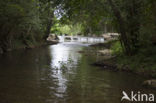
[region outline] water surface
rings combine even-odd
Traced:
[[[155,93],[155,91],[151,89],[147,89],[142,87],[141,83],[143,82],[145,78],[140,76],[135,75],[130,73],[120,72],[114,72],[106,71],[100,68],[89,65],[97,60],[97,56],[88,56],[84,54],[78,52],[89,48],[87,44],[80,43],[76,42],[64,42],[58,44],[45,47],[38,48],[30,50],[21,50],[10,52],[4,55],[0,55],[0,103],[120,103],[122,95],[123,90],[129,93],[132,91],[140,91],[144,93]]]

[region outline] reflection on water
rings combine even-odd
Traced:
[[[130,92],[131,90],[144,92],[151,93],[155,93],[155,90],[148,89],[142,88],[141,84],[144,78],[139,76],[127,73],[117,72],[113,72],[105,71],[99,68],[89,65],[96,60],[96,56],[87,56],[82,53],[82,54],[77,51],[85,50],[89,44],[85,44],[72,42],[67,42],[65,43],[61,43],[47,47],[38,48],[30,50],[22,51],[24,50],[18,51],[14,51],[0,56],[0,103],[119,103],[122,95],[122,91]]]
[[[74,63],[77,63],[78,61],[81,57],[81,56],[77,51],[83,50],[81,49],[79,45],[73,46],[71,45],[73,44],[68,45],[64,43],[64,44],[55,45],[50,47],[51,51],[51,54],[53,58],[52,57],[51,66],[53,67],[57,67],[59,70],[61,67],[61,63],[59,62],[66,62],[70,60],[70,58],[73,62],[74,60]]]
[[[51,46],[50,48],[52,52],[51,53],[52,57],[53,57],[51,61],[51,67],[53,68],[52,70],[54,74],[52,75],[55,79],[56,77],[58,81],[58,88],[55,90],[57,90],[57,94],[55,94],[59,97],[63,97],[63,95],[66,91],[67,87],[67,84],[66,86],[68,79],[63,75],[64,71],[67,71],[68,73],[72,73],[72,72],[74,68],[77,64],[79,59],[80,59],[81,55],[77,52],[75,52],[81,50],[81,49],[77,44],[76,46],[71,48],[69,44],[68,47],[64,42],[64,46],[63,44],[61,45],[62,44]]]

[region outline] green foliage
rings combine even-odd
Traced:
[[[62,11],[64,12],[62,16],[61,20],[65,21],[70,21],[74,23],[78,23],[82,24],[83,28],[84,34],[102,34],[106,32],[111,32],[118,31],[121,35],[120,40],[125,51],[128,55],[132,55],[136,53],[140,47],[153,42],[153,37],[155,38],[154,34],[155,34],[156,25],[155,21],[156,21],[155,7],[156,1],[154,0],[102,0],[87,0],[89,1],[81,0],[66,0],[63,4],[61,9],[63,9]]]
[[[3,50],[3,51],[7,51],[8,47],[9,49],[13,49],[16,48],[16,43],[18,46],[20,42],[22,46],[23,44],[23,49],[24,47],[28,47],[31,45],[36,45],[37,42],[43,43],[40,41],[44,41],[46,39],[43,39],[44,37],[48,35],[47,32],[50,27],[51,29],[52,24],[53,14],[55,8],[58,4],[58,1],[56,0],[22,0],[24,1],[18,0],[13,0],[15,1],[7,0],[2,0],[4,1],[0,1],[0,48],[4,49]],[[17,44],[16,42],[17,40]]]
[[[150,46],[152,47],[142,48],[140,49],[138,53],[132,56],[128,56],[123,54],[119,55],[116,56],[115,60],[118,65],[119,68],[127,67],[128,69],[139,72],[152,75],[155,75],[156,71],[156,66],[155,62],[156,60],[156,56],[155,51],[156,53],[156,47],[154,46]]]
[[[74,35],[81,34],[83,30],[82,26],[80,25],[82,24],[69,25],[65,24],[67,25],[63,24],[57,23],[56,24],[52,26],[51,31],[53,33],[58,34],[56,35],[63,34]]]
[[[36,0],[6,0],[2,0],[0,3],[0,48],[4,49],[4,50],[8,48],[12,48],[14,41],[21,39],[22,44],[27,45],[31,42],[39,42],[46,39],[50,32],[58,34],[71,34],[69,35],[81,34],[88,35],[95,34],[99,35],[108,32],[113,32],[117,31],[121,34],[120,39],[122,46],[127,53],[131,55],[135,54],[141,47],[146,47],[156,41],[155,31],[156,27],[156,1],[154,0],[94,0]],[[119,44],[115,44],[114,48],[119,47]],[[120,49],[113,50],[118,52]],[[56,20],[57,17],[60,20]]]
[[[144,10],[143,8],[144,12],[143,10],[143,15],[141,19],[142,21],[142,25],[140,29],[140,37],[139,35],[141,45],[148,46],[152,44],[152,43],[156,41],[156,35],[155,37],[156,31],[155,32],[156,28],[156,12],[155,14],[156,10],[156,7],[153,5],[156,5],[156,1],[152,0],[148,0],[150,1],[146,1],[144,5]]]
[[[116,41],[111,41],[112,43],[111,44],[111,48],[113,55],[121,55],[123,52],[123,50],[120,42],[115,40]]]
[[[156,53],[156,47],[153,45],[146,47],[147,48],[141,47],[139,50],[135,55],[130,56],[126,55],[123,53],[121,45],[119,41],[115,40],[116,41],[111,41],[107,43],[111,45],[112,54],[115,55],[115,58],[112,60],[117,64],[118,68],[124,69],[122,68],[138,72],[147,74],[155,76],[156,74],[156,66],[155,62],[156,60],[156,56],[155,51]]]
[[[105,27],[110,24],[113,24],[112,14],[111,13],[110,8],[107,4],[106,0],[87,0],[89,1],[81,0],[66,0],[62,8],[65,13],[62,17],[61,20],[66,20],[70,21],[74,23],[79,23],[83,26],[83,30],[84,34],[99,34],[99,30],[101,34],[105,32],[107,32],[107,30],[105,30]],[[111,29],[112,28],[115,26],[111,25]],[[108,31],[110,32],[111,31],[112,33],[112,29]]]

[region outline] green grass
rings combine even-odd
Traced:
[[[116,40],[117,41],[109,42],[112,44],[110,48],[111,48],[113,55],[119,55],[123,53],[123,52],[120,42]]]
[[[152,45],[150,45],[147,47],[142,47],[135,55],[131,56],[127,56],[122,52],[122,48],[119,41],[117,41],[113,43],[112,44],[111,48],[113,55],[116,55],[115,60],[115,61],[117,64],[119,68],[121,68],[125,66],[128,66],[129,69],[135,71],[156,76],[156,46]]]

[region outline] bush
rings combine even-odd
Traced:
[[[115,55],[121,55],[123,52],[123,50],[120,42],[118,41],[114,41],[116,42],[112,42],[111,51],[112,49],[112,54]]]

